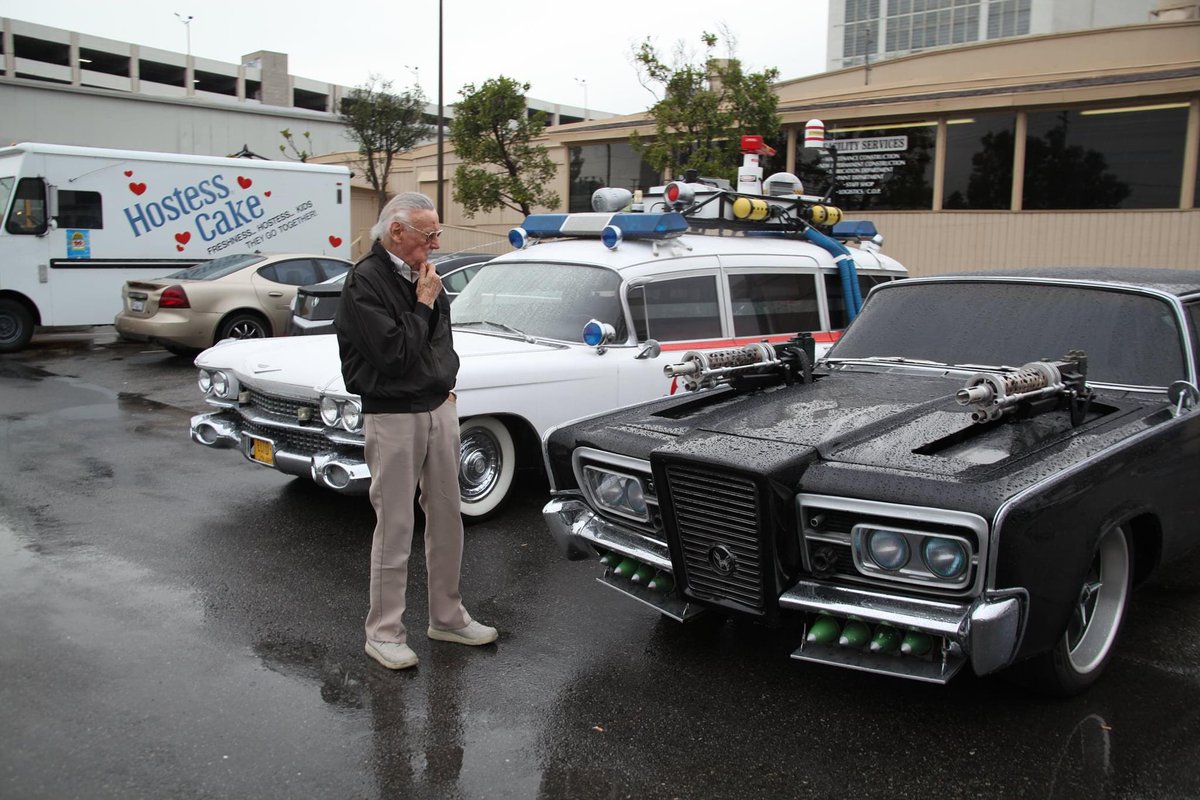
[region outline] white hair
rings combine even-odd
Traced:
[[[386,205],[382,211],[376,224],[372,227],[370,234],[372,241],[382,239],[390,227],[393,221],[399,221],[408,225],[410,218],[410,213],[415,210],[435,210],[434,204],[426,195],[416,192],[402,192],[393,197]]]

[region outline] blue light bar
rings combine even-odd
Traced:
[[[611,227],[620,233],[620,239],[664,239],[676,237],[687,231],[689,226],[685,218],[677,212],[655,213],[591,213],[528,215],[521,227],[510,230],[509,239],[514,247],[523,247],[529,240],[547,238],[576,237],[603,238],[605,228]]]
[[[835,238],[869,240],[878,234],[875,224],[871,221],[865,220],[841,221],[833,226],[831,233]]]

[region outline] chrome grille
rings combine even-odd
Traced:
[[[277,449],[294,454],[306,456],[311,456],[319,452],[329,451],[332,447],[330,443],[319,430],[311,432],[290,429],[265,426],[245,421],[243,425],[243,432],[250,435],[273,440]]]
[[[320,420],[318,405],[314,403],[309,403],[289,398],[270,395],[255,389],[249,389],[251,406],[259,411],[295,420],[298,418],[298,409],[305,407],[311,410],[311,419]]]
[[[758,537],[758,493],[756,485],[748,479],[690,466],[668,465],[666,469],[668,488],[684,560],[684,569],[689,589],[697,595],[726,600],[754,609],[761,609],[763,589],[762,558]],[[726,553],[733,555],[732,569],[725,573],[717,567]]]

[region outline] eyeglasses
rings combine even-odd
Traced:
[[[441,236],[443,231],[440,229],[432,231],[424,231],[401,220],[395,220],[406,227],[411,229],[424,236],[427,243],[439,238]]]

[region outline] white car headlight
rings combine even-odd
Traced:
[[[342,412],[341,405],[335,398],[328,396],[322,396],[320,403],[320,413],[322,421],[325,425],[332,427],[336,426],[340,421]]]
[[[595,504],[601,509],[644,522],[649,520],[648,508],[645,499],[645,490],[639,478],[628,474],[616,472],[597,466],[589,465],[583,469],[586,482],[585,488]]]
[[[907,541],[901,533],[889,530],[867,530],[865,536],[867,550],[871,558],[880,568],[890,571],[895,571],[906,565],[909,559],[909,549]]]
[[[851,534],[855,564],[861,574],[878,578],[948,588],[963,588],[969,580],[975,553],[973,547],[967,539],[938,532],[873,524],[860,524],[853,527]]]
[[[968,566],[968,555],[964,543],[955,539],[933,537],[926,540],[923,546],[922,553],[925,564],[935,575],[947,579],[959,578]]]
[[[360,432],[363,424],[363,419],[360,401],[351,399],[346,401],[342,406],[342,424],[345,429],[350,432]]]
[[[200,369],[198,374],[197,383],[200,390],[206,395],[212,390],[212,375],[207,369]]]

